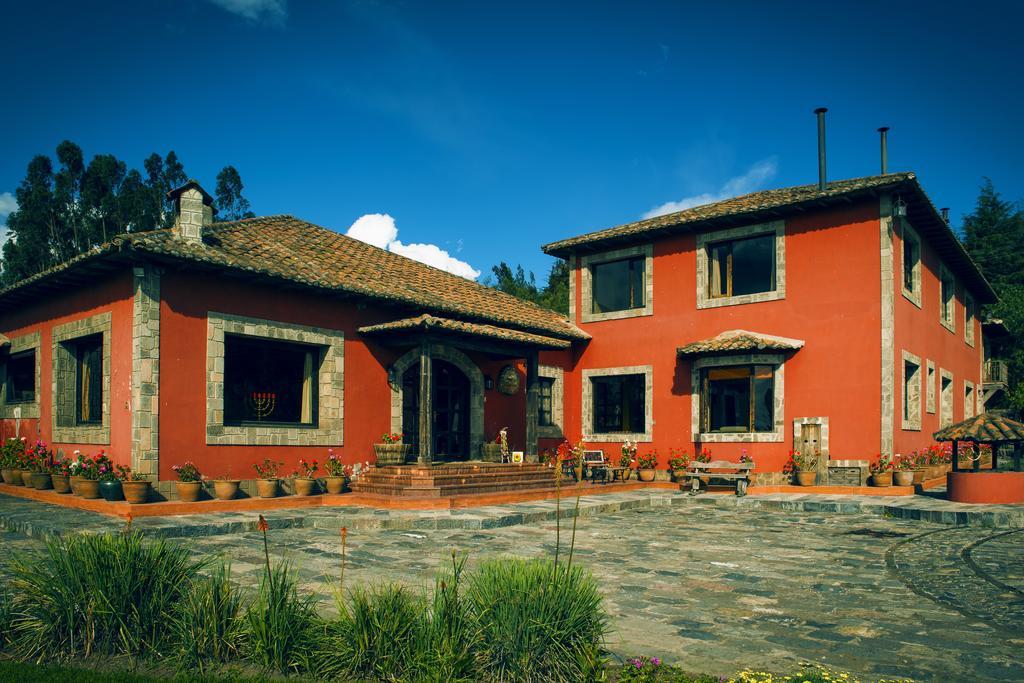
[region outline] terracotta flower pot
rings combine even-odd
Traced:
[[[0,471],[0,476],[4,484],[14,485],[14,472],[13,468],[2,468]]]
[[[292,481],[294,482],[295,494],[299,496],[308,496],[313,495],[316,491],[316,480],[311,478],[296,478]]]
[[[278,492],[278,479],[259,479],[256,481],[257,485],[257,493],[260,498],[272,498],[277,496]]]
[[[33,488],[32,477],[32,470],[21,469],[23,470],[17,470],[24,486],[29,488]]]
[[[912,483],[916,485],[916,484],[920,484],[924,481],[926,472],[925,468],[916,468],[911,470],[913,474]]]
[[[816,486],[817,471],[797,471],[797,479],[800,486]]]
[[[914,472],[910,470],[902,470],[894,472],[893,477],[895,485],[904,487],[913,486]]]
[[[121,481],[115,479],[113,480],[104,480],[99,482],[99,491],[104,500],[112,503],[125,500],[123,487]]]
[[[235,497],[238,491],[240,482],[239,480],[214,480],[214,496],[219,500],[229,500]]]
[[[72,492],[70,478],[68,475],[53,474],[51,477],[54,491],[59,494],[68,494]]]
[[[79,478],[76,489],[75,488],[77,495],[85,499],[97,499],[101,497],[99,486],[100,482],[97,480],[92,480],[81,478]]]
[[[653,482],[655,479],[656,470],[652,468],[650,469],[638,469],[638,479],[643,482]]]
[[[336,477],[330,476],[325,478],[325,483],[328,494],[339,494],[343,492],[345,487],[346,481],[346,477]]]
[[[195,502],[198,500],[203,488],[203,483],[200,481],[178,481],[175,482],[178,500],[182,502]]]
[[[384,444],[382,443],[373,445],[376,458],[376,463],[378,467],[392,465],[401,465],[405,463],[408,455],[411,450],[411,445],[407,445],[403,443]]]
[[[888,487],[892,486],[893,473],[891,470],[886,472],[873,473],[871,477],[873,487]]]
[[[41,490],[53,489],[51,474],[47,472],[32,472],[31,475],[32,487]]]
[[[142,504],[147,503],[151,486],[151,482],[147,481],[124,481],[122,485],[125,499],[132,504]]]

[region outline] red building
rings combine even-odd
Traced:
[[[532,454],[568,438],[616,453],[626,438],[658,452],[663,464],[672,448],[736,459],[747,449],[764,478],[781,469],[789,450],[806,442],[834,460],[869,460],[880,452],[906,452],[929,444],[932,431],[979,409],[983,344],[975,308],[994,299],[992,291],[911,173],[762,192],[548,244],[544,250],[571,262],[571,319],[288,215],[215,223],[210,197],[193,181],[175,191],[178,216],[173,229],[123,235],[84,255],[0,291],[0,330],[5,336],[0,414],[3,435],[37,436],[64,452],[106,450],[116,461],[169,482],[173,465],[190,459],[209,477],[252,478],[252,464],[268,456],[293,468],[300,458],[323,460],[331,447],[349,463],[370,460],[381,433],[402,432],[422,461],[472,459],[507,426],[512,448]]]

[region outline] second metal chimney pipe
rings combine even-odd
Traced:
[[[942,218],[948,226],[950,220],[949,217],[949,207],[944,207],[940,209]]]
[[[825,121],[824,114],[828,111],[827,108],[821,107],[813,110],[817,117],[818,137],[818,159],[819,175],[818,188],[820,192],[826,190],[826,158],[825,135]]]
[[[880,134],[880,145],[881,167],[881,174],[887,174],[887,133],[890,129],[889,127],[885,126],[877,129]]]

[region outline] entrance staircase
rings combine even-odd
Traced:
[[[410,465],[373,468],[362,473],[352,485],[353,492],[358,493],[407,498],[443,498],[462,495],[503,493],[555,488],[553,469],[541,464],[501,464],[481,462],[462,462],[458,463],[440,463],[432,466]]]

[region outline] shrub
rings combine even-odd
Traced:
[[[173,631],[179,665],[182,670],[196,670],[202,674],[209,663],[223,663],[237,656],[242,624],[241,620],[242,600],[239,590],[231,583],[231,566],[221,562],[214,566],[209,576],[197,579],[182,599],[175,614]]]
[[[244,617],[244,636],[247,654],[252,661],[267,669],[283,673],[302,668],[302,663],[308,661],[308,653],[311,648],[317,619],[315,610],[316,596],[312,594],[300,596],[297,589],[297,580],[290,565],[281,562],[264,573],[257,592]]]
[[[466,599],[474,616],[478,634],[477,648],[479,668],[485,679],[507,681],[523,681],[534,680],[569,681],[590,680],[597,676],[605,661],[603,641],[607,628],[607,619],[595,579],[578,566],[566,568],[546,560],[525,560],[517,558],[502,558],[485,561],[469,578]]]
[[[14,616],[12,633],[16,652],[25,657],[66,659],[77,655],[158,653],[171,627],[174,606],[189,587],[190,579],[205,563],[192,561],[186,548],[163,541],[144,541],[138,532],[116,535],[83,535],[47,541],[45,549],[37,556],[16,556],[11,565],[13,577],[10,583]]]
[[[679,667],[664,664],[656,657],[639,656],[627,659],[615,679],[617,683],[722,683],[723,679],[717,676],[697,674],[689,674]]]

